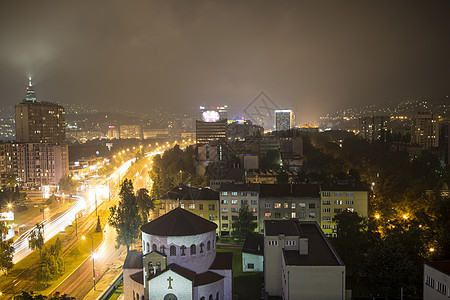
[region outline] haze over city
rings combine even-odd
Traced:
[[[1,1],[0,6],[0,300],[234,300],[238,299],[291,300],[442,300],[450,298],[450,1],[372,1],[167,0]]]
[[[299,121],[303,123],[316,121],[320,115],[342,108],[378,103],[445,96],[449,94],[450,66],[450,21],[447,16],[450,6],[449,1],[338,1],[188,1],[56,1],[3,1],[0,7],[0,100],[3,105],[12,105],[22,98],[27,76],[31,75],[42,100],[72,103],[92,104],[103,110],[111,108],[145,111],[155,106],[161,106],[178,111],[201,104],[241,107],[253,100],[260,91],[264,91],[280,106],[293,108]]]

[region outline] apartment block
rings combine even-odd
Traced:
[[[258,225],[260,224],[258,217],[258,209],[259,189],[258,185],[246,184],[222,184],[219,189],[220,195],[220,232],[222,236],[229,236],[232,231],[232,221],[238,217],[240,208],[246,203],[254,216],[254,219]],[[259,226],[258,226],[256,230],[260,230]]]
[[[335,184],[337,185],[325,185],[321,187],[321,214],[320,223],[322,229],[327,236],[335,236],[337,231],[337,226],[334,217],[338,214],[346,210],[357,212],[361,217],[368,218],[368,204],[369,190],[363,187],[348,184],[342,185]]]
[[[208,188],[192,187],[181,185],[172,189],[167,193],[161,197],[160,202],[157,206],[155,211],[157,211],[159,216],[160,216],[178,207],[188,210],[188,211],[215,223],[219,227],[219,193]]]
[[[320,190],[318,184],[260,184],[260,191],[259,208],[260,214],[259,219],[260,221],[259,228],[263,228],[263,222],[266,220],[278,220],[297,219],[303,221],[315,221],[319,222],[321,214],[320,203]]]

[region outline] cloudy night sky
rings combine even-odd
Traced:
[[[91,104],[101,109],[115,108],[143,111],[159,106],[181,110],[201,104],[213,106],[227,104],[231,107],[245,107],[260,91],[264,91],[281,107],[294,108],[299,122],[313,121],[320,115],[340,108],[391,101],[398,102],[410,98],[423,98],[450,95],[450,1],[180,1],[2,1],[0,5],[0,106],[12,106],[24,97],[28,74],[32,75],[38,100]]]

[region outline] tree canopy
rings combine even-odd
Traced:
[[[257,226],[256,222],[254,219],[253,213],[249,210],[249,206],[247,204],[243,204],[240,209],[238,217],[232,221],[232,230],[233,228],[232,234],[233,238],[237,240],[239,243],[243,243],[248,234],[254,231]]]
[[[8,227],[5,223],[5,222],[0,221],[0,271],[4,271],[7,272],[13,268],[13,258],[14,250],[12,246],[12,239],[8,240],[6,240],[6,235],[8,231]]]
[[[139,211],[138,203],[133,187],[132,181],[126,178],[121,185],[121,189],[119,193],[120,200],[118,205],[110,208],[110,215],[108,219],[109,224],[114,227],[117,233],[116,242],[116,248],[120,247],[120,245],[125,245],[129,252],[130,247],[139,236],[140,231],[140,227],[142,224],[142,219],[138,217],[140,212]]]

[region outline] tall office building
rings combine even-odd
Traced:
[[[226,133],[227,119],[213,122],[208,122],[196,120],[196,136],[197,144],[206,144],[215,141],[222,140],[226,140]]]
[[[24,100],[20,103],[15,105],[15,115],[16,137],[16,142],[50,143],[60,145],[65,145],[65,112],[63,106],[58,104],[44,101],[38,103],[30,78],[29,84],[26,90],[26,95]]]
[[[430,113],[419,113],[413,116],[412,120],[411,137],[411,143],[419,145],[424,149],[429,149],[434,148],[439,146],[439,120]]]
[[[275,110],[275,127],[276,131],[280,131],[289,130],[292,128],[293,124],[293,111],[291,110]]]
[[[389,116],[377,116],[371,115],[373,116],[359,117],[359,131],[358,135],[359,135],[364,139],[368,141],[378,141],[376,140],[386,141],[388,129]]]

